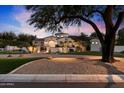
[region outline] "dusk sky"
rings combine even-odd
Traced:
[[[17,34],[22,33],[35,35],[39,38],[41,38],[51,35],[51,33],[49,32],[45,32],[44,29],[42,29],[35,31],[35,28],[34,27],[29,25],[27,22],[27,21],[30,17],[31,13],[30,12],[26,10],[24,6],[11,6],[13,5],[9,6],[1,5],[0,8],[0,32],[11,31],[15,32]],[[90,35],[91,32],[95,32],[94,31],[91,26],[85,23],[83,23],[81,27],[70,27],[66,29],[63,29],[63,32],[69,33],[71,35],[80,35],[80,32],[83,32],[89,35]],[[97,22],[98,27],[103,31],[104,31],[104,26],[101,22]]]

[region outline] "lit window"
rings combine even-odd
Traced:
[[[45,41],[44,44],[48,44],[49,43]]]

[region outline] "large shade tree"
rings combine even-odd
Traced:
[[[0,47],[2,48],[8,45],[16,46],[14,45],[16,45],[16,41],[17,37],[15,33],[11,32],[2,32],[4,33],[0,33]]]
[[[37,38],[36,37],[31,35],[23,34],[19,34],[17,39],[18,43],[18,46],[21,47],[27,47],[32,46],[33,41]]]
[[[25,47],[31,46],[33,41],[37,38],[36,37],[31,35],[23,34],[16,35],[15,33],[11,32],[4,32],[0,33],[0,48],[3,48],[9,45],[12,46]]]
[[[124,45],[124,28],[123,28],[118,31],[117,44],[120,45]]]
[[[92,34],[91,32],[90,38],[98,38],[97,35],[96,31],[95,33],[94,31]]]
[[[67,26],[77,25],[79,26],[84,22],[85,22],[93,27],[94,31],[96,32],[99,39],[101,43],[102,47],[102,61],[107,62],[113,62],[114,60],[113,54],[115,41],[115,37],[116,33],[120,26],[122,22],[124,15],[124,7],[122,6],[111,6],[113,5],[105,6],[72,6],[74,5],[66,6],[59,6],[59,5],[54,6],[50,6],[44,5],[46,6],[27,6],[25,7],[29,10],[33,12],[32,13],[30,20],[29,19],[30,25],[34,25],[37,29],[41,29],[44,28],[48,30],[49,31],[60,31],[64,26],[68,27]],[[102,34],[99,28],[96,24],[93,19],[97,19],[105,24],[105,35],[102,35]]]

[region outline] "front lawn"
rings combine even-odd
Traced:
[[[10,72],[16,68],[24,64],[34,60],[40,59],[42,58],[14,58],[10,59],[0,59],[0,74],[6,74]]]
[[[66,54],[79,55],[91,55],[98,56],[102,54],[99,52],[71,52],[69,53],[63,53],[61,54]]]
[[[27,52],[23,51],[16,50],[12,51],[0,51],[0,54],[27,54]]]
[[[62,53],[60,54],[64,54],[67,55],[65,54],[76,55],[90,55],[97,56],[101,56],[101,53],[99,52],[72,52],[68,53]],[[115,57],[124,57],[124,53],[114,53]]]

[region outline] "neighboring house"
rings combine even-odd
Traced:
[[[77,51],[80,52],[86,51],[86,49],[85,45],[82,44],[84,43],[77,42],[73,39],[70,37],[69,36],[67,33],[57,33],[53,36],[50,36],[45,38],[41,40],[36,40],[34,41],[37,48],[38,49],[39,46],[39,52],[37,50],[37,54],[38,53],[44,51],[47,53],[58,53],[56,52],[64,53]]]
[[[97,51],[95,52],[101,51],[101,45],[99,39],[96,39],[94,38],[90,40],[91,44],[90,45],[90,51]]]
[[[5,47],[4,50],[10,51],[17,50],[21,49],[16,46],[11,46],[9,45]]]
[[[92,39],[90,40],[91,44],[90,47],[90,51],[94,51],[98,52],[101,51],[101,45],[99,39]],[[124,46],[115,45],[114,52],[123,52],[124,50]]]
[[[4,51],[4,48],[0,48],[0,51]]]
[[[16,46],[12,46],[8,45],[4,48],[0,48],[0,51],[9,51],[20,50],[24,51],[28,53],[29,52],[27,48],[25,47],[20,48]]]

